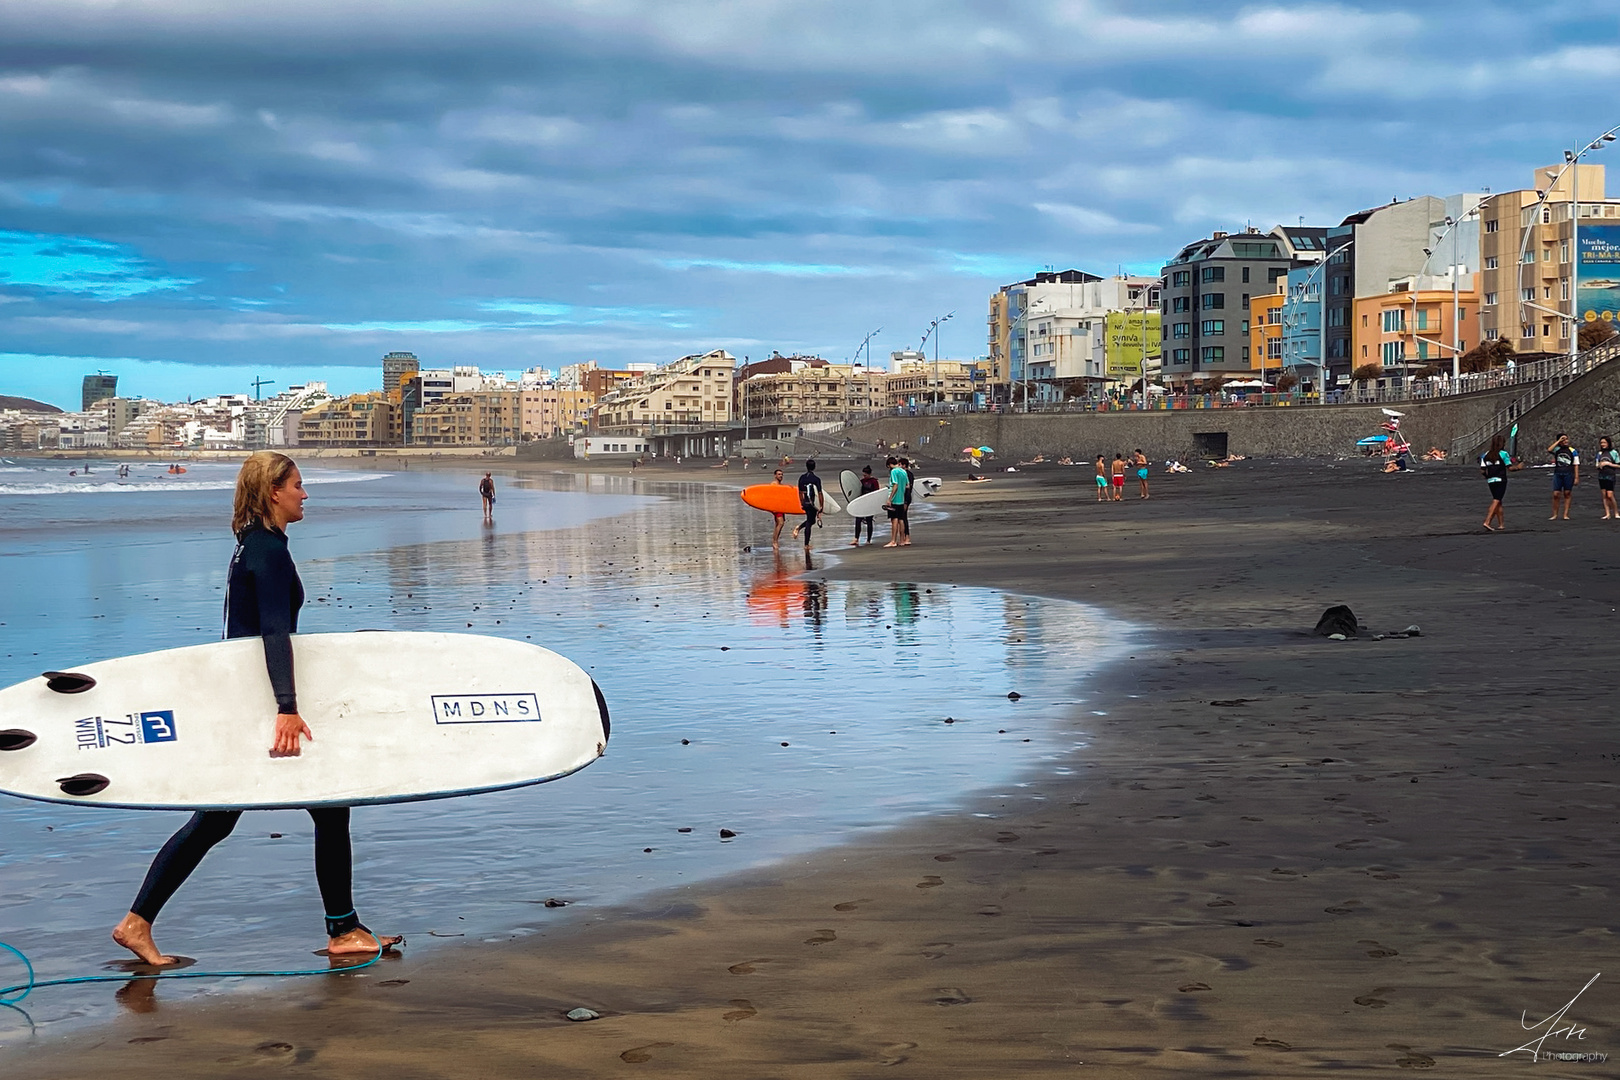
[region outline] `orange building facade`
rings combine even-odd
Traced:
[[[1465,275],[1455,296],[1458,317],[1454,326],[1453,314],[1454,294],[1448,283],[1444,288],[1413,289],[1413,280],[1396,281],[1391,292],[1357,298],[1354,302],[1354,368],[1378,363],[1388,375],[1410,375],[1434,364],[1449,372],[1454,354],[1459,356],[1478,345],[1482,334],[1477,275]],[[1425,278],[1424,283],[1440,283],[1445,280]]]

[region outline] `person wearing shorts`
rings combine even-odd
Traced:
[[[1116,453],[1112,466],[1112,501],[1122,501],[1125,481],[1125,463],[1121,454]]]
[[[885,547],[899,547],[910,543],[905,533],[907,511],[907,500],[909,481],[909,473],[901,467],[897,458],[890,457],[887,462],[890,468],[890,478],[891,492],[885,509],[889,519],[891,531],[891,540]]]
[[[1498,433],[1493,439],[1489,451],[1481,457],[1480,465],[1489,489],[1491,500],[1483,526],[1490,532],[1505,529],[1503,510],[1508,471],[1514,467],[1506,448],[1506,437]]]
[[[1133,460],[1139,485],[1139,498],[1144,499],[1149,498],[1148,478],[1149,474],[1149,461],[1139,447],[1134,452]]]
[[[1602,496],[1604,520],[1620,520],[1620,508],[1617,508],[1614,493],[1617,473],[1620,473],[1620,451],[1616,450],[1610,437],[1605,436],[1600,439],[1597,461],[1599,484]]]
[[[1558,519],[1561,510],[1563,520],[1569,520],[1569,511],[1572,503],[1573,489],[1579,483],[1579,452],[1571,445],[1567,433],[1560,433],[1555,442],[1547,448],[1553,465],[1552,513],[1548,520]]]
[[[1098,454],[1095,463],[1095,479],[1097,491],[1097,502],[1107,501],[1109,484],[1108,468],[1104,454]]]
[[[779,548],[779,540],[781,532],[784,528],[786,515],[781,513],[773,513],[774,521],[774,526],[772,538],[772,545],[773,549]],[[784,485],[784,470],[778,467],[774,473],[773,483],[777,485]]]

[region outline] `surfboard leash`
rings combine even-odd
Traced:
[[[359,971],[378,963],[387,952],[377,935],[368,930],[378,946],[378,953],[364,962],[353,966],[316,969],[272,971],[176,971],[75,977],[41,981],[37,979],[32,963],[24,953],[10,944],[0,941],[0,947],[18,958],[24,966],[27,976],[26,982],[0,988],[0,1006],[14,1007],[36,989],[55,986],[181,979],[298,977],[349,973]]]

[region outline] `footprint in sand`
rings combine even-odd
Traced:
[[[1399,879],[1402,875],[1392,872],[1385,871],[1373,873],[1369,876],[1377,880],[1392,880]]]
[[[1394,1061],[1400,1068],[1423,1069],[1433,1068],[1435,1061],[1430,1056],[1413,1051],[1410,1047],[1402,1044],[1387,1044],[1388,1048],[1405,1052],[1402,1056]]]
[[[933,875],[926,875],[921,882],[916,885],[916,888],[923,889],[931,888],[943,885],[944,881],[943,878]]]
[[[804,945],[819,945],[835,941],[837,936],[834,930],[830,929],[818,929],[813,937],[805,939]]]
[[[947,949],[954,947],[953,943],[947,942],[924,943],[923,949],[928,950],[921,953],[922,957],[926,959],[938,959],[943,957],[946,953],[936,950]]]
[[[839,912],[848,912],[856,910],[859,905],[872,902],[870,898],[864,898],[853,901],[845,902],[833,905],[833,910]]]
[[[911,1042],[902,1042],[888,1045],[881,1048],[878,1064],[882,1066],[891,1066],[903,1063],[909,1059],[907,1052],[917,1048],[918,1044]]]
[[[1399,955],[1398,951],[1388,947],[1383,946],[1375,940],[1359,940],[1358,944],[1372,947],[1368,949],[1367,956],[1374,958],[1387,958]]]
[[[1262,939],[1254,939],[1254,944],[1270,948],[1283,948],[1284,944],[1272,939]]]
[[[1002,908],[998,905],[990,904],[980,908],[977,913],[982,916],[991,917],[998,917],[1002,915]]]
[[[757,1015],[757,1011],[747,999],[732,999],[730,1003],[734,1009],[723,1014],[722,1019],[728,1022],[742,1021]]]
[[[1179,992],[1186,993],[1206,991],[1212,990],[1208,983],[1198,982],[1184,984],[1178,987]]]
[[[1229,842],[1217,840],[1213,840],[1209,841],[1205,841],[1204,846],[1211,848],[1217,848],[1230,846]]]
[[[1371,839],[1363,838],[1354,838],[1333,845],[1336,849],[1348,851],[1354,850],[1372,843]]]
[[[936,988],[938,996],[933,999],[934,1003],[943,1006],[948,1006],[966,1004],[973,1000],[960,989],[952,987]]]
[[[1235,906],[1236,902],[1229,899],[1221,898],[1207,902],[1206,906],[1213,908],[1220,907]]]
[[[1292,1049],[1291,1044],[1281,1040],[1272,1039],[1264,1036],[1260,1036],[1255,1039],[1253,1044],[1254,1046],[1286,1051]]]
[[[772,962],[769,958],[762,958],[750,961],[742,962],[729,966],[727,970],[734,975],[747,975],[755,973],[756,969],[755,965]]]
[[[1376,1009],[1383,1008],[1388,1005],[1387,1000],[1370,995],[1355,997],[1352,1001],[1359,1006]]]
[[[158,1042],[167,1040],[171,1036],[165,1035],[157,1035],[153,1036],[136,1037],[128,1040],[128,1044],[133,1045],[138,1045]]]
[[[995,843],[1011,843],[1021,839],[1020,835],[1009,831],[998,832]]]
[[[1207,794],[1197,796],[1195,801],[1217,801],[1217,797]]]
[[[651,1060],[653,1056],[651,1051],[670,1047],[675,1044],[668,1042],[657,1042],[629,1049],[620,1054],[620,1059],[628,1063],[643,1063]]]

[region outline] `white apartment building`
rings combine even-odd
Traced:
[[[629,380],[604,395],[593,410],[594,428],[602,434],[651,434],[657,432],[688,431],[728,424],[733,420],[732,406],[736,359],[722,349],[707,353],[690,355],[671,364]]]
[[[1025,379],[1047,384],[1109,379],[1109,314],[1138,315],[1156,331],[1161,286],[1158,277],[1115,275],[1107,278],[1076,270],[1039,273],[1032,279],[1003,287],[991,299],[989,325],[989,379],[1004,386]],[[1149,354],[1156,351],[1156,334],[1140,336],[1149,342]]]

